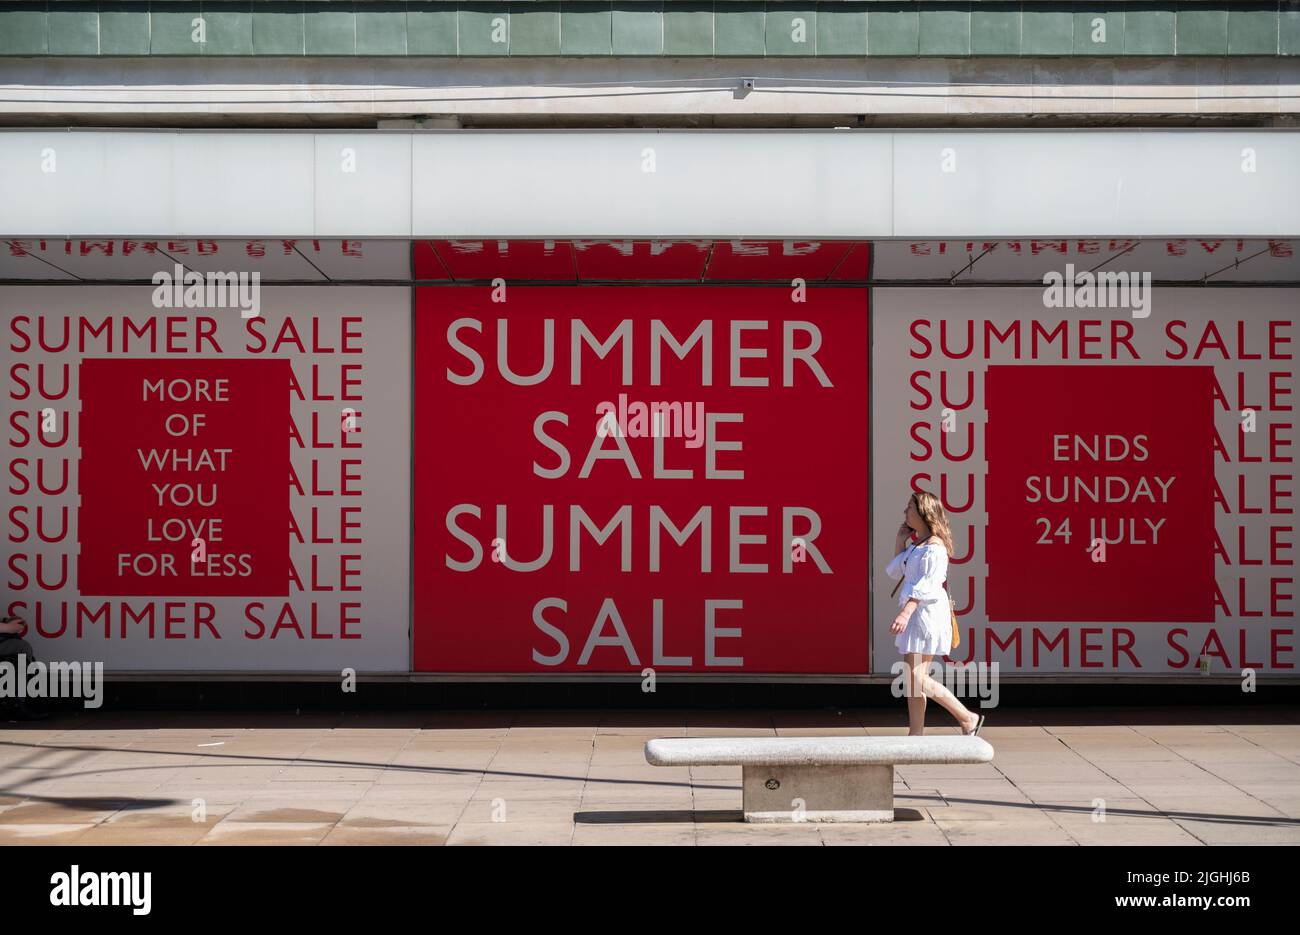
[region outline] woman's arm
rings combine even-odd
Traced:
[[[21,617],[5,617],[0,622],[0,634],[22,634],[25,628],[25,624]]]
[[[901,634],[906,628],[912,614],[920,604],[914,599],[910,597],[900,610],[899,614],[895,617],[890,629],[891,634],[896,635]]]

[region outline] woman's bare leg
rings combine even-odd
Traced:
[[[928,671],[933,655],[923,655],[917,679],[925,695],[932,698],[953,716],[963,730],[973,729],[978,717],[963,705],[961,701],[942,683],[930,677]]]
[[[924,691],[925,666],[924,657],[918,653],[906,653],[905,658],[905,682],[909,721],[908,736],[922,736],[924,732],[926,701],[926,695]]]

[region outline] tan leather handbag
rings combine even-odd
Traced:
[[[955,606],[946,580],[944,581],[944,587],[949,599],[950,605],[952,633],[952,638],[951,645],[953,649],[957,648],[960,644],[960,638],[961,636]]]

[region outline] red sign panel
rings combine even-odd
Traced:
[[[230,360],[90,359],[80,363],[79,561],[77,579],[82,595],[283,595],[288,593],[289,557],[285,525],[289,510],[289,405],[290,365],[288,360]]]
[[[1141,621],[1212,622],[1214,618],[1214,370],[1208,366],[1081,366],[989,365],[985,379],[988,420],[986,432],[988,513],[987,558],[989,567],[987,611],[991,621]]]
[[[867,308],[864,290],[835,288],[651,286],[421,288],[416,301],[414,668],[423,672],[641,672],[851,673],[868,671]]]
[[[705,281],[772,282],[864,281],[869,275],[871,244],[859,241],[627,240],[450,240],[413,242],[413,272],[418,281],[520,280],[554,282],[620,281],[646,283]]]

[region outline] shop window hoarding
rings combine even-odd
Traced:
[[[1144,317],[1127,308],[1045,308],[1043,289],[874,289],[873,294],[873,485],[875,513],[883,515],[915,485],[940,495],[953,518],[957,555],[950,580],[965,636],[958,660],[999,664],[1002,673],[1114,673],[1152,675],[1295,671],[1295,510],[1297,302],[1293,291],[1277,289],[1214,290],[1166,287],[1153,292]],[[893,608],[876,578],[874,630],[877,648],[885,642]],[[873,532],[877,563],[892,550],[892,529],[879,522]],[[889,659],[878,652],[875,669],[887,672]]]
[[[258,314],[245,318],[240,308],[158,308],[154,288],[128,286],[0,288],[8,405],[3,502],[7,542],[6,611],[26,618],[42,658],[93,659],[119,671],[405,671],[408,665],[410,386],[409,367],[410,289],[342,286],[327,288],[261,287]]]
[[[865,289],[734,286],[468,286],[419,289],[416,301],[416,396],[414,661],[418,671],[540,673],[553,672],[862,673],[867,672],[867,314]]]

